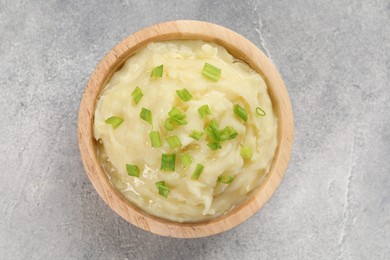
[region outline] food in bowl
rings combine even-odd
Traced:
[[[278,125],[266,84],[262,77],[245,63],[236,59],[223,47],[213,43],[196,40],[177,40],[151,43],[129,58],[119,70],[115,72],[104,88],[96,105],[94,123],[94,136],[98,143],[98,154],[104,168],[112,184],[128,201],[150,214],[165,219],[177,222],[195,222],[214,218],[229,211],[247,199],[260,184],[269,171],[278,145],[277,132]]]

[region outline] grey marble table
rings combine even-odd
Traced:
[[[0,0],[0,203],[0,259],[270,259],[390,259],[390,1],[386,0],[254,1],[51,1]],[[264,50],[278,68],[286,83],[293,104],[296,132],[292,159],[281,186],[263,209],[245,223],[230,231],[207,238],[182,240],[162,237],[145,232],[129,224],[113,212],[100,198],[88,180],[80,159],[77,140],[77,113],[82,92],[93,69],[108,50],[128,35],[151,24],[174,19],[195,19],[213,22],[230,28],[240,33]]]

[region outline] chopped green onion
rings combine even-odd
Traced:
[[[211,113],[210,109],[208,105],[202,105],[202,106],[198,108],[198,113],[199,111],[200,116],[202,119],[208,115],[211,115]]]
[[[137,86],[131,94],[136,105],[137,103],[138,105],[138,103],[143,96],[143,93],[141,89]]]
[[[219,130],[219,126],[217,122],[215,120],[211,120],[209,124],[205,129],[206,134],[207,134],[211,142],[208,145],[211,150],[216,150],[222,148],[220,144],[220,141],[224,141],[234,139],[238,134],[236,130],[232,127],[228,126],[221,130]]]
[[[181,155],[180,160],[183,167],[183,168],[187,168],[192,162],[192,157],[187,153],[185,153]]]
[[[185,102],[192,100],[193,97],[192,96],[190,92],[185,88],[181,90],[177,90],[176,92],[180,99]]]
[[[266,112],[264,110],[259,107],[256,108],[256,113],[257,115],[262,117],[265,116],[266,116]]]
[[[171,121],[177,125],[186,125],[187,123],[186,119],[184,118],[173,117],[172,116]]]
[[[158,66],[153,69],[150,76],[153,78],[158,78],[162,77],[163,71],[163,66],[162,64]]]
[[[246,160],[250,160],[253,155],[253,151],[251,147],[243,147],[241,150],[240,154],[243,159]]]
[[[194,139],[197,140],[201,140],[199,139],[203,136],[203,132],[197,131],[198,130],[193,130],[191,134],[189,136]]]
[[[212,150],[216,150],[222,148],[219,142],[220,140],[219,131],[219,127],[218,123],[214,120],[211,120],[208,127],[206,127],[205,131],[206,133],[209,137],[212,142],[208,144],[208,147]]]
[[[186,125],[187,123],[186,119],[186,115],[180,111],[180,110],[175,107],[171,107],[173,108],[168,112],[169,118],[165,120],[164,126],[167,130],[171,131],[173,130],[175,125]]]
[[[237,104],[233,106],[233,109],[234,113],[246,122],[247,120],[247,114],[246,110],[242,107],[239,105]]]
[[[172,109],[168,112],[169,118],[170,116],[171,121],[177,125],[186,125],[187,123],[186,119],[186,115],[183,113],[178,109],[176,107],[172,107]]]
[[[168,113],[169,117],[172,118],[177,118],[181,119],[186,117],[186,115],[177,108],[176,107],[172,107],[172,108]]]
[[[208,63],[205,63],[205,64],[202,71],[202,75],[211,80],[216,82],[220,79],[221,73],[221,69],[218,68]]]
[[[140,118],[151,124],[152,124],[152,112],[149,110],[145,108],[142,108],[141,112],[140,113]]]
[[[166,130],[172,131],[174,127],[173,126],[172,121],[169,117],[168,120],[167,118],[164,124],[165,129],[168,129]]]
[[[230,126],[228,126],[226,127],[220,131],[219,132],[219,140],[222,141],[234,139],[238,134],[236,130],[232,127]]]
[[[201,164],[197,164],[194,171],[192,175],[192,179],[197,180],[198,180],[204,168],[205,167]]]
[[[169,117],[181,116],[183,114],[180,110],[175,107],[171,107],[173,108],[168,112]]]
[[[174,154],[162,154],[161,165],[161,170],[166,171],[174,171],[175,169],[175,165],[176,155]]]
[[[114,129],[115,129],[125,120],[121,118],[116,116],[113,116],[105,120],[106,125],[107,124],[111,124]]]
[[[218,130],[219,126],[219,125],[217,121],[213,119],[213,121],[212,119],[209,123],[209,126],[216,130]]]
[[[160,182],[156,182],[155,185],[159,192],[159,196],[160,195],[163,197],[167,198],[168,195],[170,191],[170,188],[166,186],[165,181],[158,181]]]
[[[217,150],[222,148],[223,147],[219,144],[221,143],[216,142],[212,142],[214,143],[209,143],[208,146],[211,150]]]
[[[219,133],[218,129],[219,127],[218,123],[214,120],[211,120],[208,127],[205,128],[205,131],[206,133],[209,137],[212,142],[219,142]]]
[[[151,131],[149,134],[150,139],[151,143],[151,145],[153,148],[157,148],[162,146],[162,142],[161,140],[160,133],[157,131]]]
[[[139,169],[137,165],[132,165],[126,164],[126,170],[129,176],[139,177],[140,173],[139,175]]]
[[[173,136],[171,136],[166,139],[166,141],[171,149],[177,148],[182,146],[180,139],[175,135]]]
[[[234,179],[232,176],[219,176],[217,180],[217,182],[221,183],[228,184],[232,183]]]

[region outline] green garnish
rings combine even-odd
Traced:
[[[166,141],[171,149],[177,148],[182,146],[180,139],[175,135],[173,136],[171,136],[166,139]]]
[[[214,120],[211,120],[208,127],[205,128],[205,131],[206,133],[209,137],[212,142],[219,142],[219,135],[218,131],[219,127],[218,123]]]
[[[264,110],[259,107],[256,108],[256,113],[257,115],[262,117],[265,116],[266,116],[266,112]]]
[[[106,125],[107,124],[111,124],[113,128],[114,129],[115,129],[125,120],[121,118],[116,116],[113,116],[105,120]]]
[[[140,118],[144,120],[152,125],[152,112],[149,110],[145,108],[142,108],[142,109],[140,113]]]
[[[169,130],[167,131],[172,131],[174,127],[172,123],[172,121],[169,117],[168,120],[167,118],[164,124],[165,129]]]
[[[165,181],[158,181],[160,182],[156,182],[155,185],[159,192],[159,196],[160,195],[163,197],[167,198],[168,195],[170,191],[170,188],[166,186]]]
[[[223,147],[219,144],[221,143],[215,142],[207,144],[210,149],[213,150],[217,150],[222,148]]]
[[[216,130],[218,130],[219,126],[218,122],[214,119],[210,121],[209,124],[210,127]]]
[[[173,108],[168,112],[169,117],[171,120],[171,122],[177,125],[186,125],[187,123],[186,119],[186,115],[180,111],[180,110],[175,107],[171,107]]]
[[[141,89],[137,86],[131,94],[136,105],[137,103],[138,105],[138,103],[143,96],[143,93]]]
[[[227,125],[224,129],[220,130],[219,131],[219,126],[217,122],[213,119],[205,129],[205,131],[209,138],[211,142],[208,145],[211,150],[216,150],[222,148],[220,144],[221,141],[224,141],[234,139],[238,134],[236,130],[232,127]]]
[[[175,107],[172,107],[170,111],[168,113],[169,117],[173,117],[180,116],[183,114],[180,110]]]
[[[203,132],[197,131],[198,130],[193,130],[189,136],[194,139],[197,140],[201,140],[199,139],[203,136]]]
[[[132,165],[126,164],[126,170],[129,176],[139,177],[140,173],[139,175],[139,169],[137,165]]]
[[[233,182],[234,178],[231,176],[219,176],[217,180],[217,182],[225,184],[229,184]]]
[[[186,125],[187,123],[186,119],[186,115],[180,111],[180,110],[175,107],[171,107],[173,108],[168,112],[169,118],[165,120],[164,126],[168,131],[172,131],[173,130],[175,125]]]
[[[198,113],[199,111],[200,116],[202,119],[208,115],[211,115],[211,113],[210,109],[208,105],[202,105],[202,106],[198,108]]]
[[[192,96],[190,92],[185,88],[181,90],[177,90],[176,92],[180,99],[185,102],[192,100],[193,97]]]
[[[151,71],[151,75],[149,75],[153,78],[158,78],[162,77],[163,71],[163,64],[160,65],[156,67]]]
[[[183,168],[187,168],[192,162],[192,157],[187,153],[185,153],[181,155],[180,160],[183,167]]]
[[[250,160],[253,155],[253,151],[251,147],[243,147],[241,150],[240,154],[243,159],[246,160]]]
[[[205,63],[205,64],[202,71],[202,75],[211,80],[216,82],[220,79],[221,73],[221,69],[218,68],[208,63]]]
[[[174,154],[162,154],[161,165],[161,170],[164,171],[174,171],[175,169],[175,165],[176,155]]]
[[[247,120],[247,114],[246,110],[242,107],[239,105],[237,104],[233,106],[233,109],[234,113],[246,122]]]
[[[228,126],[218,132],[219,136],[219,140],[222,141],[234,139],[238,134],[236,130],[233,127],[229,126]]]
[[[150,139],[151,143],[151,145],[153,148],[157,148],[162,146],[162,143],[159,131],[151,131],[149,134]]]
[[[217,122],[213,119],[214,120],[211,120],[209,124],[205,129],[205,131],[211,141],[212,142],[208,144],[208,147],[212,150],[216,150],[222,148],[219,142],[220,141],[219,132],[219,126]]]
[[[201,164],[197,164],[195,169],[192,175],[192,179],[197,180],[198,180],[204,168],[205,167]]]

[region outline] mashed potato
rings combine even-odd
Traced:
[[[277,147],[277,121],[264,79],[246,64],[234,58],[222,47],[215,44],[201,41],[167,41],[150,44],[128,59],[120,70],[115,73],[105,87],[96,106],[94,126],[94,136],[99,144],[99,156],[112,184],[133,204],[152,215],[177,222],[192,222],[213,218],[230,210],[245,200],[260,183],[269,170]],[[209,68],[204,68],[206,63],[210,64]]]

